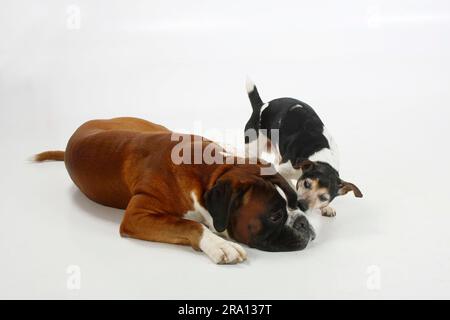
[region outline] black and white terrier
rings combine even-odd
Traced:
[[[342,180],[339,176],[339,156],[336,144],[321,120],[316,113],[308,104],[293,98],[279,98],[266,103],[262,102],[256,87],[251,80],[247,79],[247,91],[253,110],[252,114],[245,127],[245,139],[247,155],[260,157],[274,164],[278,172],[295,186],[298,196],[298,203],[301,210],[320,209],[323,216],[334,217],[336,212],[329,204],[336,197],[352,191],[356,197],[362,197],[362,193],[354,184]],[[264,154],[264,150],[269,150],[268,154]]]

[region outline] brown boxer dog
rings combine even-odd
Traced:
[[[266,176],[261,175],[262,164],[250,164],[247,158],[239,164],[236,158],[226,154],[217,144],[195,135],[176,135],[165,127],[135,118],[116,118],[109,120],[93,120],[82,125],[71,137],[65,151],[49,151],[37,155],[35,161],[56,160],[65,161],[66,168],[73,181],[88,198],[105,206],[126,209],[120,228],[120,235],[144,240],[187,245],[204,252],[216,263],[237,263],[246,260],[246,253],[240,245],[224,239],[229,237],[252,247],[268,251],[290,251],[304,249],[315,234],[307,219],[297,207],[297,194],[278,173]],[[215,160],[220,155],[224,161],[217,163],[187,163],[174,161],[174,150],[183,150],[177,153],[184,159],[192,160],[196,151],[205,152],[211,149]]]

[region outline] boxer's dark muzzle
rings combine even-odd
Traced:
[[[312,226],[304,215],[299,215],[295,220],[293,224],[293,228],[298,231],[304,233],[309,233],[311,241],[315,239],[316,236],[314,228]]]
[[[271,230],[267,225],[260,234],[254,237],[250,244],[250,246],[261,250],[274,252],[283,251],[296,251],[305,249],[309,242],[315,239],[316,235],[314,230],[305,216],[299,215],[294,221],[291,226],[285,224],[278,228],[279,229]]]

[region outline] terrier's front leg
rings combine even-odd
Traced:
[[[336,210],[333,208],[329,206],[325,206],[327,207],[321,208],[321,210],[322,216],[331,217],[335,217],[336,215]]]

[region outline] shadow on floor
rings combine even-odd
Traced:
[[[98,204],[86,197],[77,187],[73,186],[71,189],[73,202],[80,211],[104,222],[113,224],[119,228],[124,212],[124,210],[109,207]],[[171,244],[139,240],[125,237],[121,239],[130,241],[130,245],[142,247],[148,249],[161,249],[173,251],[176,255],[177,252],[192,253],[201,256],[203,255],[199,252],[195,251],[188,246],[180,246]]]
[[[115,224],[120,225],[123,216],[124,210],[118,209],[113,208],[101,205],[87,198],[77,187],[73,186],[72,189],[72,199],[76,206],[82,211],[87,213],[96,218],[100,220],[107,221]]]

